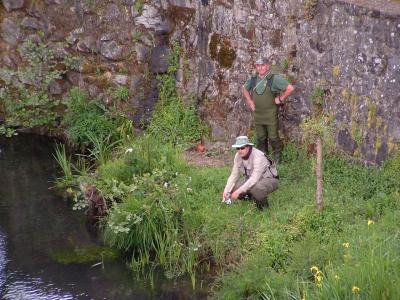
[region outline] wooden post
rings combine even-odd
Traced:
[[[316,140],[316,179],[317,183],[316,196],[316,203],[317,209],[320,213],[323,209],[323,173],[322,152],[322,141],[321,137],[318,136]]]

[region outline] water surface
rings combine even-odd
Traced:
[[[81,212],[76,212],[71,209],[71,204],[60,197],[52,187],[57,170],[53,156],[54,142],[47,138],[34,135],[24,135],[8,139],[0,137],[0,299],[119,299],[207,299],[204,291],[193,291],[189,280],[181,280],[174,283],[165,279],[160,272],[155,274],[153,288],[149,280],[140,279],[126,267],[124,262],[120,259],[95,266],[91,263],[81,264],[61,264],[54,258],[57,253],[102,246],[100,237],[95,227],[89,224]]]

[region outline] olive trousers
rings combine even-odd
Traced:
[[[248,192],[247,194],[241,194],[238,199],[245,200],[247,195],[249,200],[249,195],[255,202],[257,207],[261,209],[267,206],[268,208],[268,203],[267,196],[271,193],[278,189],[279,185],[279,180],[276,178],[261,178]],[[246,180],[245,178],[241,178],[241,179],[237,181],[234,187],[233,191],[237,190]]]
[[[278,123],[272,125],[256,124],[255,127],[257,139],[257,148],[267,154],[269,154],[268,145],[268,141],[270,141],[272,150],[272,155],[275,161],[278,162],[280,161],[282,156],[283,144],[279,136],[278,129]]]

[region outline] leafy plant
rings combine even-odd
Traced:
[[[3,135],[7,137],[11,137],[15,135],[19,135],[18,134],[15,129],[8,127],[7,127],[4,125],[0,125],[0,135]]]
[[[58,99],[53,98],[48,92],[50,84],[61,77],[61,75],[67,71],[56,68],[57,61],[54,56],[54,51],[48,47],[48,45],[42,42],[35,42],[31,40],[27,40],[18,50],[25,65],[17,70],[13,70],[4,68],[0,69],[0,73],[2,78],[5,83],[5,87],[0,94],[0,100],[3,104],[6,118],[5,124],[7,128],[17,127],[21,126],[26,127],[45,126],[51,128],[53,127],[58,116],[55,110],[60,103]]]
[[[129,98],[129,91],[128,87],[124,85],[125,86],[118,86],[117,88],[113,89],[109,89],[108,92],[112,98],[118,101],[127,101]]]
[[[316,86],[311,96],[312,103],[315,105],[322,105],[324,104],[325,94],[324,96],[324,91],[321,86]]]
[[[289,68],[291,64],[291,63],[290,59],[286,58],[282,60],[281,65],[283,70],[287,71]]]
[[[82,147],[93,146],[94,137],[98,140],[104,140],[107,136],[111,140],[116,139],[116,130],[118,126],[108,110],[103,104],[95,100],[89,101],[86,93],[76,88],[75,88],[70,91],[69,97],[66,99],[65,103],[67,107],[66,113],[64,117],[63,124],[66,128],[69,139],[71,142]],[[92,136],[92,141],[87,138]]]
[[[177,44],[174,44],[169,60],[168,74],[160,75],[157,78],[160,83],[160,97],[154,112],[148,131],[152,135],[164,142],[169,142],[175,145],[182,145],[199,141],[206,131],[206,128],[198,116],[196,109],[193,105],[186,106],[182,99],[178,94],[176,88],[175,72],[179,69],[179,60],[181,49]]]
[[[111,139],[111,135],[106,136],[104,137],[100,135],[101,136],[98,136],[92,133],[88,133],[87,135],[87,139],[92,146],[89,150],[89,155],[97,164],[102,165],[104,164],[112,158],[113,149],[121,142],[120,140],[112,141]]]
[[[75,181],[72,170],[72,165],[70,157],[67,156],[65,146],[64,144],[57,144],[55,150],[55,154],[53,154],[54,157],[59,166],[60,166],[63,173],[63,177],[57,178],[57,185],[60,187],[66,188],[72,186]]]
[[[134,5],[135,8],[138,13],[141,14],[143,12],[144,6],[144,0],[137,0]]]

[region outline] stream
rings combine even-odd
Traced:
[[[58,168],[53,157],[55,143],[52,139],[35,135],[23,134],[10,139],[0,137],[0,299],[33,299],[37,300],[64,299],[207,299],[205,288],[193,290],[189,279],[181,279],[174,281],[167,280],[161,271],[154,272],[153,280],[146,279],[129,270],[123,259],[119,258],[104,262],[100,256],[97,263],[66,263],[58,259],[60,253],[72,253],[80,249],[104,247],[101,236],[97,228],[88,222],[82,211],[73,211],[69,202],[65,200],[51,188],[57,175]]]

